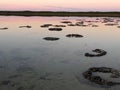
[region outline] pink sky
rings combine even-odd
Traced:
[[[120,11],[120,0],[0,0],[0,10],[33,10],[42,11],[40,10],[45,11],[53,10],[56,11]]]

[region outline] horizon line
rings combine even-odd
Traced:
[[[120,12],[120,11],[93,11],[95,10],[91,11],[61,11],[57,10],[59,11],[49,10],[39,10],[41,11],[37,10],[0,10],[0,12],[4,12],[2,11],[6,12],[4,11],[8,12],[6,11],[11,12],[9,11],[14,12]]]

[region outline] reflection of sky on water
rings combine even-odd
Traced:
[[[118,69],[120,68],[119,65],[119,58],[120,48],[119,37],[120,39],[119,32],[120,32],[118,27],[117,29],[117,26],[104,26],[104,24],[99,22],[98,23],[92,22],[93,24],[98,25],[100,26],[98,27],[79,27],[77,26],[73,27],[69,26],[63,28],[63,31],[57,32],[51,32],[46,28],[41,28],[40,26],[44,24],[56,24],[54,25],[61,24],[60,21],[65,21],[62,19],[68,19],[68,20],[73,22],[73,23],[77,22],[77,19],[95,20],[97,18],[93,18],[81,17],[82,18],[74,17],[21,17],[0,17],[0,23],[1,27],[8,27],[9,29],[4,31],[0,31],[0,81],[8,79],[9,76],[16,74],[19,76],[18,73],[22,77],[16,78],[14,78],[13,82],[20,83],[17,86],[21,85],[27,88],[33,85],[33,83],[30,83],[25,86],[24,85],[23,83],[27,83],[31,80],[35,82],[36,86],[36,90],[40,90],[38,89],[43,88],[43,90],[47,90],[49,89],[45,87],[46,85],[50,88],[52,88],[56,89],[55,86],[58,87],[58,90],[62,89],[67,90],[65,89],[73,90],[74,87],[75,89],[76,90],[80,89],[82,90],[86,89],[87,90],[90,88],[94,90],[98,89],[99,90],[104,90],[103,88],[99,88],[90,86],[90,85],[82,83],[80,83],[76,80],[75,75],[80,75],[81,77],[80,78],[81,82],[84,82],[82,75],[82,73],[90,67],[99,66],[103,66],[112,67]],[[89,58],[84,56],[84,52],[85,53],[97,48],[99,48],[104,50],[108,52],[109,53],[105,56],[98,58]],[[82,38],[67,38],[66,35],[69,34],[73,34],[71,33],[78,34],[85,36]],[[56,37],[61,38],[58,40],[49,42],[42,39],[46,37]],[[33,27],[29,29],[27,28],[20,28],[18,27],[22,25],[30,25]],[[1,89],[5,90],[4,86],[1,87]],[[11,87],[15,90],[16,87]],[[52,73],[53,74],[48,74],[48,73]],[[40,78],[41,75],[41,80]],[[41,84],[40,86],[38,85]],[[63,86],[65,87],[60,87]]]

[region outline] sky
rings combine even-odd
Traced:
[[[21,10],[19,11],[24,10],[39,11],[120,11],[120,0],[0,0],[0,10]]]

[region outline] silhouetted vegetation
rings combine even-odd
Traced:
[[[61,11],[62,12],[58,11],[54,12],[56,11],[52,12],[54,11],[0,11],[0,15],[7,16],[81,16],[96,17],[120,17],[120,12],[63,12]]]

